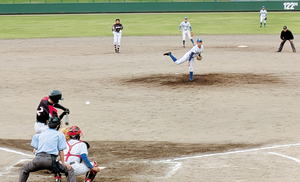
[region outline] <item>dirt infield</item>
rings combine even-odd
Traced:
[[[193,83],[188,81],[188,64],[175,65],[169,57],[162,56],[164,52],[171,51],[178,58],[191,48],[190,44],[182,49],[180,36],[167,36],[123,37],[121,50],[119,54],[114,53],[111,37],[74,38],[32,39],[0,40],[0,78],[3,82],[0,86],[0,101],[3,105],[0,115],[0,130],[1,134],[0,147],[10,149],[14,151],[1,150],[0,176],[5,181],[17,181],[20,166],[31,159],[30,140],[34,133],[35,110],[41,98],[47,95],[53,89],[61,90],[65,99],[61,104],[71,110],[69,118],[71,125],[79,125],[85,135],[84,140],[89,141],[92,147],[89,155],[92,160],[96,160],[106,168],[97,176],[96,181],[254,181],[299,181],[297,169],[300,157],[298,153],[299,109],[300,105],[299,92],[300,75],[299,71],[300,63],[298,53],[293,53],[288,43],[280,54],[276,52],[280,42],[277,35],[218,35],[214,36],[202,35],[204,49],[203,60],[195,62]],[[52,176],[46,172],[32,173],[30,181],[51,180]],[[297,41],[295,41],[296,49],[300,50]],[[240,44],[248,47],[239,48]],[[84,105],[87,100],[91,105]],[[82,180],[82,176],[77,179]]]

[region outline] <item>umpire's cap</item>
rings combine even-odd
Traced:
[[[283,26],[283,29],[287,29],[287,26]]]
[[[200,39],[197,39],[197,42],[202,42],[202,39],[198,38]]]
[[[49,128],[55,128],[59,125],[61,124],[61,123],[58,117],[52,117],[49,119],[48,126],[49,124]]]

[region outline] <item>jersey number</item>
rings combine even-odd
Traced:
[[[285,2],[283,3],[284,9],[290,10],[294,10],[294,6],[298,6],[298,2]]]
[[[37,114],[39,117],[44,110],[44,108],[42,107],[40,107],[40,110],[37,110]]]

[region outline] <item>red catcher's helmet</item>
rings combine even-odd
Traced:
[[[70,137],[71,138],[81,139],[80,138],[80,134],[83,134],[79,127],[75,126],[72,126],[67,133]]]

